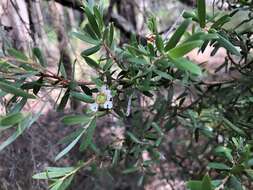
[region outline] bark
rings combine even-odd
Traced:
[[[56,31],[58,42],[58,46],[62,60],[64,67],[65,67],[68,79],[71,79],[72,77],[72,71],[71,58],[69,45],[67,33],[66,34],[64,23],[64,12],[62,7],[58,4],[52,1],[52,2],[49,3],[49,8],[51,13],[51,17],[52,23]]]
[[[8,28],[6,38],[10,38],[13,47],[19,50],[25,51],[29,51],[28,50],[32,43],[32,37],[30,29],[30,25],[27,7],[25,1],[23,0],[1,0],[1,9],[3,10],[3,14],[1,16],[0,20],[0,24]]]
[[[60,53],[61,59],[65,69],[66,70],[67,78],[71,80],[73,79],[72,73],[73,73],[72,63],[72,59],[71,54],[70,55],[71,50],[67,33],[65,29],[65,18],[64,11],[63,7],[59,4],[53,1],[49,3],[49,8],[51,13],[52,21],[54,27],[56,31],[58,40],[58,46]],[[78,108],[79,105],[78,102],[73,99],[71,101],[71,106],[74,110]]]
[[[44,29],[44,25],[43,14],[42,14],[40,1],[36,0],[27,0],[28,9],[30,21],[30,27],[32,32],[34,44],[36,47],[40,47],[42,49],[47,48],[47,37]]]
[[[67,17],[67,26],[68,30],[70,30],[76,26],[75,18],[74,13],[72,8],[68,8],[66,11]]]

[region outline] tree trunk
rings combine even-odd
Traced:
[[[44,25],[43,14],[42,14],[40,1],[36,0],[27,0],[28,10],[30,21],[30,26],[33,36],[34,45],[39,48],[44,49],[47,51],[47,37],[44,29]]]
[[[10,39],[12,43],[12,46],[17,49],[23,51],[28,51],[28,50],[32,43],[32,37],[30,29],[30,25],[27,7],[25,1],[23,0],[1,0],[1,9],[3,10],[3,14],[1,16],[0,21],[1,25],[2,25],[8,28],[6,37]]]
[[[64,11],[63,6],[53,1],[51,2],[49,2],[49,8],[51,13],[52,21],[53,25],[56,30],[58,41],[58,47],[60,52],[60,56],[63,64],[66,71],[67,77],[68,79],[72,80],[74,76],[72,76],[73,71],[72,66],[72,62],[71,53],[70,55],[71,50],[69,42],[68,36],[65,30],[65,18]],[[71,108],[75,109],[74,110],[78,108],[78,102],[74,100],[71,100]]]

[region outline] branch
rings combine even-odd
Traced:
[[[83,12],[82,6],[83,6],[82,0],[53,0],[56,2],[62,5],[63,6],[75,9],[76,10]],[[51,0],[45,0],[48,1],[53,1]]]

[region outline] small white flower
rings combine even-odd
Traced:
[[[90,104],[89,106],[91,110],[95,112],[98,111],[98,104],[96,103],[92,103],[94,104]]]
[[[98,108],[101,107],[105,109],[112,109],[113,105],[112,98],[111,90],[106,86],[105,85],[101,87],[99,92],[96,94],[95,103],[91,104],[89,105],[91,106],[89,106],[91,110],[95,112],[98,111]]]

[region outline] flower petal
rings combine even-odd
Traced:
[[[97,103],[92,103],[94,104],[89,104],[90,109],[95,112],[99,111],[98,110],[98,106],[99,107]]]
[[[104,108],[107,109],[112,109],[113,106],[113,102],[111,101],[106,101],[103,105]]]
[[[103,85],[100,89],[100,91],[106,94],[106,92],[108,89],[109,88],[105,85]]]

